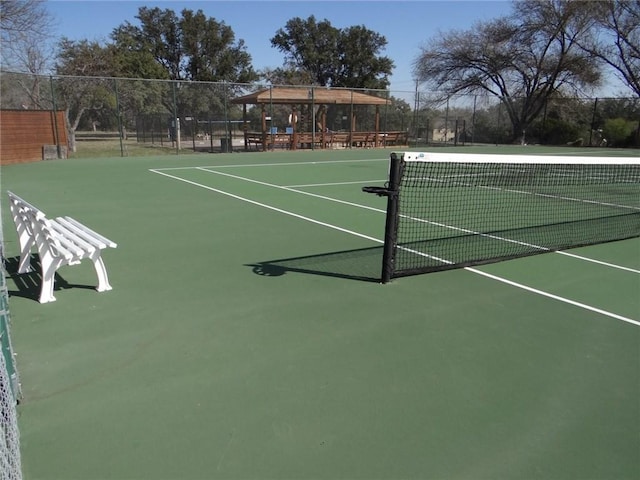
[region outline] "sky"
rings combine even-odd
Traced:
[[[412,92],[415,88],[411,65],[420,52],[420,47],[441,31],[471,29],[476,22],[492,19],[508,14],[512,8],[509,0],[433,0],[411,1],[400,0],[370,1],[344,1],[340,0],[310,1],[297,0],[281,1],[272,0],[250,1],[246,0],[170,1],[85,0],[81,1],[49,0],[46,5],[53,18],[57,37],[65,36],[72,40],[108,41],[110,33],[116,28],[127,21],[135,25],[139,24],[135,17],[142,6],[170,9],[179,14],[183,9],[200,10],[207,16],[223,22],[233,30],[237,41],[243,38],[255,70],[281,67],[284,59],[283,53],[272,47],[270,41],[278,29],[284,28],[288,20],[297,17],[306,19],[313,14],[318,21],[327,19],[336,29],[359,25],[386,37],[387,47],[379,53],[392,59],[395,65],[390,81],[390,90]]]

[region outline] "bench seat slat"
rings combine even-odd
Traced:
[[[77,229],[67,222],[64,218],[59,217],[55,219],[58,230],[60,234],[69,238],[73,241],[82,246],[83,249],[93,251],[97,249],[104,249],[107,245],[99,240],[82,234],[81,230]]]
[[[60,235],[54,230],[50,227],[50,233],[54,235],[57,242],[57,244],[51,244],[52,239],[47,239],[46,242],[48,242],[49,248],[54,249],[50,251],[55,255],[59,255],[70,261],[79,256],[82,255],[82,250],[80,249],[71,242]],[[36,238],[36,244],[38,241]]]
[[[103,249],[109,247],[114,248],[118,247],[116,243],[101,235],[70,217],[66,216],[67,217],[60,217],[56,218],[57,221],[68,229],[98,248]]]
[[[74,251],[76,256],[82,256],[86,253],[93,253],[98,247],[89,242],[88,242],[67,227],[57,221],[50,221],[50,227],[56,235],[56,240],[65,246],[69,250]]]

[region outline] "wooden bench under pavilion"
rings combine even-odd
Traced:
[[[305,88],[289,87],[270,87],[230,100],[234,104],[243,104],[243,122],[247,126],[247,105],[259,105],[261,109],[261,131],[250,131],[245,127],[244,138],[245,150],[254,149],[264,151],[280,148],[296,149],[303,148],[348,148],[352,147],[373,148],[389,145],[403,145],[407,143],[407,132],[380,132],[380,107],[391,105],[391,100],[347,89],[330,89],[322,87]],[[360,132],[356,131],[356,113],[351,108],[350,131],[332,132],[327,129],[326,113],[328,105],[375,105],[374,131]],[[269,110],[272,105],[288,105],[292,108],[289,115],[290,125],[285,133],[274,131],[269,123]],[[316,127],[313,132],[299,131],[296,125],[303,106],[311,110],[318,106],[318,110],[312,123]]]

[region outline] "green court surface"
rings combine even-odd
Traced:
[[[8,268],[13,341],[25,399],[18,407],[24,477],[30,479],[638,479],[640,475],[640,238],[470,268],[396,279],[386,285],[379,284],[386,200],[360,191],[364,184],[384,184],[390,150],[339,150],[327,152],[283,152],[50,161],[2,167],[2,217]],[[70,215],[119,244],[103,253],[113,290],[97,294],[95,273],[90,263],[59,269],[54,303],[37,303],[39,274],[14,274],[19,248],[6,203],[9,189],[53,216]],[[486,147],[481,153],[517,153],[639,156],[637,151]]]

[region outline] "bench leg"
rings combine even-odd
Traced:
[[[31,254],[31,250],[35,242],[28,234],[27,232],[22,232],[19,234],[19,238],[21,249],[20,259],[18,269],[18,274],[27,273],[33,271],[30,264]]]
[[[24,247],[21,252],[19,264],[18,269],[18,273],[21,274],[31,272],[32,270],[30,263],[31,256],[30,247]]]
[[[56,299],[53,294],[55,274],[61,263],[60,261],[52,260],[44,258],[45,259],[41,259],[42,265],[42,283],[39,301],[41,303],[47,303],[55,301]]]
[[[100,252],[101,251],[97,251],[95,255],[91,259],[94,265],[98,279],[98,285],[96,289],[99,292],[107,291],[112,290],[112,288],[108,281],[108,277],[106,269],[104,262],[101,257]]]

